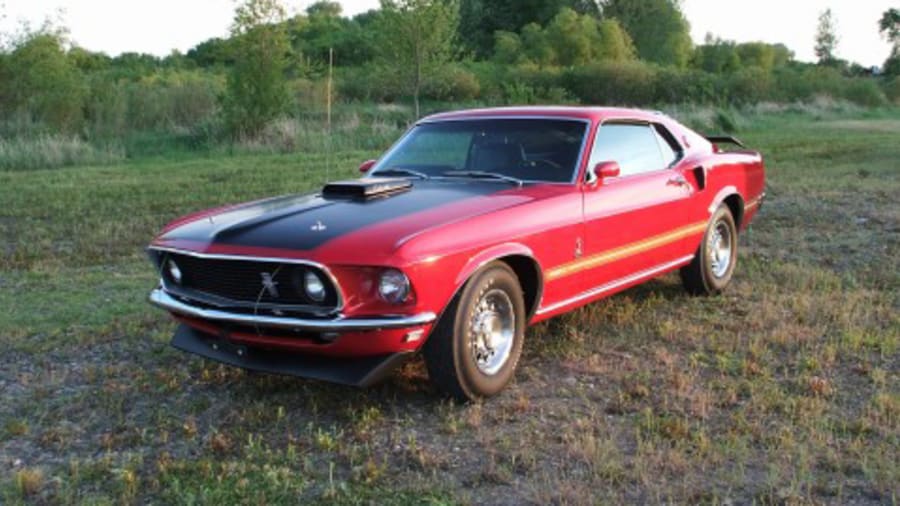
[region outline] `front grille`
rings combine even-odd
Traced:
[[[177,253],[167,253],[159,256],[161,273],[167,285],[182,291],[195,292],[250,305],[299,306],[311,306],[322,309],[336,309],[339,301],[337,290],[330,278],[321,269],[309,265],[268,261],[209,258],[203,258]],[[326,295],[322,302],[315,301],[306,294],[304,287],[304,277],[307,272],[314,272],[325,287]],[[175,281],[166,265],[170,261],[175,262],[181,272],[182,278],[180,284]]]

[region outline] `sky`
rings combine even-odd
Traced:
[[[37,26],[48,17],[57,18],[59,12],[63,24],[69,28],[71,38],[78,46],[115,55],[125,52],[143,52],[164,56],[177,49],[183,53],[208,38],[227,36],[235,4],[232,0],[0,0],[0,33],[14,32],[23,20]],[[869,66],[881,65],[890,53],[890,46],[877,32],[877,22],[883,12],[891,7],[900,8],[900,0],[682,0],[683,9],[690,22],[694,41],[701,44],[707,33],[739,42],[760,41],[786,44],[801,61],[815,61],[813,47],[818,15],[830,7],[835,15],[840,41],[837,53],[839,57]],[[346,14],[351,15],[378,7],[378,0],[341,0]],[[291,12],[302,12],[313,0],[284,0]]]

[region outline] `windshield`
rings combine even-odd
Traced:
[[[468,173],[489,173],[525,181],[568,183],[573,182],[587,128],[587,122],[567,119],[480,119],[426,123],[414,127],[378,164],[371,174],[411,171],[431,177],[463,177]]]

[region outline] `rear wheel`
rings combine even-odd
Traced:
[[[522,290],[516,276],[505,263],[495,262],[487,266],[473,276],[446,310],[423,350],[426,364],[431,381],[443,392],[461,401],[490,397],[500,392],[511,380],[521,354],[525,327],[525,309]]]
[[[719,293],[730,284],[737,261],[737,230],[734,219],[727,205],[722,204],[712,216],[703,239],[691,263],[680,271],[682,281],[685,288],[689,293],[696,295],[711,295]]]

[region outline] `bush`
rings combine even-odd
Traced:
[[[481,86],[476,76],[471,72],[459,66],[450,65],[445,69],[429,79],[426,83],[422,93],[424,97],[435,100],[459,102],[470,101],[479,97],[481,92]]]
[[[833,97],[840,97],[845,79],[837,69],[830,67],[816,66],[805,68],[786,68],[777,70],[774,75],[774,88],[772,98],[786,102],[804,102],[812,100],[817,96],[825,95]]]
[[[657,72],[656,67],[640,62],[601,62],[569,70],[564,75],[565,87],[577,98],[585,103],[592,104],[645,106],[656,102]]]
[[[679,69],[672,67],[664,67],[657,70],[655,97],[656,102],[671,104],[683,103],[706,104],[721,102],[725,87],[724,76],[695,69]]]
[[[888,100],[892,103],[896,105],[900,105],[900,76],[898,76],[885,82],[884,87],[884,92]]]
[[[728,79],[728,87],[727,94],[729,102],[737,104],[751,104],[760,102],[771,98],[775,89],[774,82],[771,74],[760,68],[756,67],[751,67],[742,69],[734,73]]]
[[[346,99],[369,102],[394,102],[403,97],[399,91],[400,85],[397,76],[383,68],[375,65],[364,65],[366,66],[338,69],[337,78],[337,88],[339,96]]]
[[[869,107],[877,107],[886,105],[888,102],[884,92],[879,87],[876,81],[870,78],[857,78],[853,79],[848,79],[840,96],[858,105]]]

